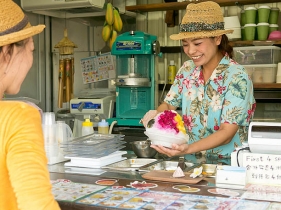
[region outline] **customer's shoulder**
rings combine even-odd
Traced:
[[[36,111],[36,108],[27,103],[19,101],[0,101],[0,110],[2,111],[6,111],[10,110],[11,112],[24,111],[33,112],[31,111]]]

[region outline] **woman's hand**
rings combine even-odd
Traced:
[[[143,127],[147,127],[147,125],[148,121],[152,119],[158,114],[157,110],[151,110],[147,112],[141,120],[141,123],[145,126]]]
[[[187,144],[182,144],[180,145],[176,144],[172,144],[172,148],[168,148],[160,145],[153,145],[152,143],[151,147],[158,151],[158,152],[166,155],[170,157],[175,156],[183,155],[187,154],[187,150],[189,145]]]

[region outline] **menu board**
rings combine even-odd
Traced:
[[[55,180],[51,182],[53,186],[52,190],[56,200],[61,201],[78,203],[83,204],[100,207],[106,207],[124,209],[167,209],[171,210],[190,209],[210,209],[208,210],[227,209],[235,210],[242,209],[253,209],[266,210],[280,208],[280,203],[274,203],[274,207],[271,202],[245,200],[238,198],[230,198],[210,196],[205,196],[187,193],[169,192],[158,191],[146,189],[128,188],[121,186],[112,186],[112,187],[93,184],[74,183],[69,180]]]
[[[281,155],[264,154],[252,153],[245,153],[247,154],[243,154],[243,166],[247,168],[247,182],[249,183],[258,184],[277,185],[281,185]]]
[[[242,198],[249,199],[259,200],[263,200],[279,202],[279,208],[276,209],[281,209],[281,190],[280,186],[261,185],[259,184],[248,184],[246,187],[246,192],[243,193]]]
[[[103,186],[90,184],[74,183],[75,182],[68,181],[62,180],[64,181],[57,180],[59,181],[52,181],[52,186],[53,184],[52,191],[52,192],[56,200],[60,201],[74,201],[90,194],[106,188],[108,186]]]
[[[210,209],[208,210],[227,209],[235,210],[242,209],[253,209],[266,210],[270,206],[270,202],[262,202],[252,201],[234,198],[228,198],[209,196],[205,196],[190,194],[176,193],[159,191],[139,190],[129,188],[117,189],[109,188],[79,200],[76,202],[101,207],[107,207],[123,209],[167,209],[176,210],[187,209],[185,210],[194,209]]]
[[[112,56],[111,53],[107,53],[96,56],[93,56],[81,59],[80,62],[82,74],[83,83],[86,84],[108,79],[115,78],[116,73],[115,72],[115,56]]]

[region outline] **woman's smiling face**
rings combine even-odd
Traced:
[[[221,36],[217,36],[219,37],[206,38],[188,39],[183,39],[182,41],[183,49],[186,55],[190,57],[193,61],[196,66],[203,66],[208,65],[213,62],[214,62],[214,60],[218,54],[218,45],[220,44],[221,40]]]

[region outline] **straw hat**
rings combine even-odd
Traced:
[[[179,40],[187,38],[201,38],[212,37],[230,33],[234,30],[224,30],[224,23],[223,14],[220,7],[217,3],[210,1],[203,2],[195,4],[192,3],[187,5],[185,14],[180,25],[180,30],[179,34],[174,34],[169,37],[173,40]]]
[[[43,25],[31,26],[28,20],[28,18],[23,12],[21,8],[15,3],[11,0],[0,0],[0,6],[1,4],[0,11],[0,46],[2,46],[17,42],[23,40],[39,33],[42,32],[45,27],[45,25]]]

